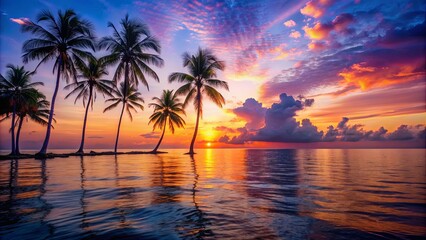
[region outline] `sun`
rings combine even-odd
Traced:
[[[211,142],[207,142],[206,145],[207,147],[211,147],[212,143]]]

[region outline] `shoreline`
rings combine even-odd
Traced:
[[[93,156],[114,155],[126,155],[147,154],[164,154],[169,152],[159,151],[154,152],[152,151],[138,151],[122,152],[118,152],[116,153],[111,151],[105,152],[99,152],[91,151],[87,153],[47,153],[43,155],[35,154],[30,154],[8,155],[0,155],[0,160],[5,160],[26,159],[32,159],[30,158],[39,159],[64,158],[67,158],[73,156]]]

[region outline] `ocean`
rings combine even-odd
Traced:
[[[183,154],[186,150],[168,150],[166,154],[150,155],[86,156],[41,160],[29,159],[0,161],[0,239],[7,239],[418,239],[426,237],[426,149],[303,149],[291,150],[239,149],[199,149],[193,157]]]

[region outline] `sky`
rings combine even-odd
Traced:
[[[16,0],[0,2],[0,73],[5,74],[7,64],[21,65],[22,43],[32,36],[28,33],[22,33],[19,26],[27,20],[35,21],[37,14],[46,9],[55,12],[71,8],[94,25],[98,39],[112,34],[108,21],[118,26],[121,19],[127,14],[144,22],[161,44],[161,56],[166,64],[161,68],[153,67],[160,77],[160,82],[149,79],[149,91],[140,84],[139,89],[145,101],[145,109],[135,114],[132,122],[125,114],[120,134],[119,149],[153,149],[159,138],[159,130],[153,132],[148,120],[154,109],[147,107],[153,97],[160,95],[163,89],[178,89],[179,83],[168,84],[169,73],[187,71],[182,65],[183,52],[195,53],[198,47],[211,49],[216,56],[225,62],[227,68],[217,77],[228,82],[230,90],[220,89],[227,102],[222,109],[211,103],[205,103],[196,147],[271,148],[386,148],[425,147],[426,102],[425,89],[425,54],[426,50],[425,1],[312,0],[308,1],[264,0],[241,1],[235,0],[213,1],[209,0],[145,1]],[[55,109],[56,121],[49,145],[51,149],[77,148],[80,142],[84,113],[83,103],[64,98],[69,91],[63,89],[67,82],[61,81]],[[86,149],[112,149],[114,144],[120,108],[103,114],[105,105],[103,95],[98,95],[93,110],[89,112],[86,134]],[[172,134],[167,132],[162,144],[163,148],[188,148],[194,129],[196,113],[190,104],[185,117],[186,126]],[[39,149],[45,136],[45,128],[29,121],[24,123],[21,135],[21,149]],[[51,100],[55,79],[51,62],[40,66],[32,80],[46,83],[40,90]],[[0,125],[0,149],[10,149],[10,121],[2,121]],[[30,62],[24,66],[33,71],[38,62]],[[110,79],[115,70],[113,65],[109,70]]]

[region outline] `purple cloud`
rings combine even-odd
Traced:
[[[262,103],[260,103],[254,99],[253,98],[249,98],[244,102],[242,107],[240,107],[233,109],[233,113],[237,115],[238,117],[243,119],[247,122],[245,126],[248,129],[258,129],[264,125],[264,124],[266,109],[265,107],[262,107]]]
[[[364,130],[363,125],[359,124],[349,125],[349,118],[345,117],[335,126],[329,126],[326,132],[321,131],[308,119],[304,119],[300,122],[295,119],[297,112],[313,104],[314,100],[301,97],[297,100],[293,97],[283,93],[280,96],[280,102],[272,104],[271,108],[264,108],[261,103],[253,99],[247,99],[243,107],[237,108],[236,114],[245,114],[250,117],[248,109],[265,109],[263,116],[264,120],[264,126],[256,129],[248,129],[247,126],[251,126],[255,125],[252,118],[247,117],[245,121],[250,121],[250,124],[246,124],[246,127],[236,129],[238,135],[231,137],[228,135],[221,136],[217,142],[232,144],[242,144],[253,141],[272,142],[334,142],[338,141],[343,142],[374,141],[397,141],[416,140],[425,141],[425,125],[419,125],[410,128],[406,125],[402,125],[396,130],[390,133],[382,126],[377,131],[368,130]],[[257,123],[261,122],[260,114],[255,117]],[[233,133],[229,130],[228,133]]]

